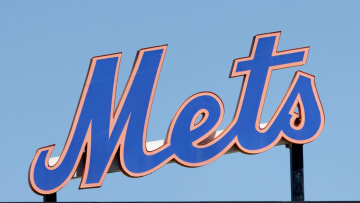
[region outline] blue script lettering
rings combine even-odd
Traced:
[[[69,135],[58,161],[54,166],[48,166],[50,156],[55,146],[52,145],[38,149],[30,166],[29,177],[30,186],[38,194],[50,194],[59,191],[72,177],[82,158],[86,159],[80,188],[92,188],[101,186],[112,162],[119,151],[119,163],[122,171],[127,175],[133,177],[139,177],[147,175],[155,171],[170,161],[175,161],[182,165],[189,167],[196,167],[205,165],[213,161],[235,146],[243,153],[254,154],[266,151],[283,139],[290,143],[299,144],[304,144],[312,141],[318,137],[324,127],[324,114],[316,88],[314,76],[297,70],[288,90],[273,116],[268,123],[265,128],[260,128],[260,120],[271,75],[273,70],[303,65],[306,63],[309,47],[277,52],[277,48],[280,37],[280,32],[255,35],[251,52],[249,57],[235,59],[231,71],[230,77],[244,76],[244,78],[238,102],[233,119],[221,134],[215,136],[216,131],[221,123],[224,116],[224,106],[220,98],[212,92],[200,92],[190,97],[181,105],[170,124],[164,145],[153,151],[147,151],[146,146],[146,135],[151,107],[165,54],[167,46],[160,46],[139,50],[134,66],[117,107],[115,107],[115,96],[121,53],[99,56],[92,59],[89,71]],[[201,117],[200,121],[196,120]]]

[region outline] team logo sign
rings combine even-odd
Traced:
[[[174,116],[169,127],[164,144],[156,150],[150,151],[146,148],[146,136],[151,107],[165,54],[167,49],[167,45],[143,49],[139,50],[134,66],[119,102],[115,109],[115,96],[121,53],[100,56],[92,58],[91,63],[69,135],[62,152],[56,164],[49,166],[49,160],[55,146],[51,145],[38,149],[31,164],[29,172],[29,180],[31,188],[38,194],[50,194],[59,191],[73,176],[83,156],[85,161],[80,188],[100,187],[115,157],[119,157],[120,168],[127,175],[133,177],[139,177],[147,175],[155,171],[170,161],[175,161],[183,166],[192,167],[197,167],[205,165],[215,160],[234,146],[243,153],[254,154],[263,152],[271,148],[283,139],[290,143],[299,144],[304,144],[312,141],[318,137],[324,127],[324,114],[316,88],[314,76],[304,72],[297,71],[283,99],[265,128],[260,128],[260,119],[272,71],[306,64],[309,51],[309,47],[300,48],[283,51],[277,51],[280,36],[280,32],[255,35],[249,57],[235,59],[231,71],[230,77],[244,76],[244,80],[233,119],[225,130],[218,136],[214,136],[224,116],[224,105],[221,99],[215,94],[211,92],[201,92],[191,96],[182,104]],[[115,155],[119,150],[119,156]],[[196,120],[200,116],[200,121]]]

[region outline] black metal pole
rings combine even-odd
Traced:
[[[305,200],[304,195],[304,176],[303,155],[303,145],[292,144],[290,147],[290,162],[291,168],[290,166],[291,174],[291,200],[294,201],[303,201]]]
[[[57,201],[57,197],[56,193],[52,193],[54,194],[44,195],[43,198],[43,202],[56,202]]]

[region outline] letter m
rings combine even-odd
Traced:
[[[128,131],[137,134],[143,134],[144,130],[145,122],[148,117],[162,64],[166,50],[167,45],[156,47],[143,49],[138,51],[137,57],[134,66],[119,102],[115,111],[115,96],[121,53],[95,57],[91,61],[90,67],[68,137],[62,152],[56,164],[52,166],[49,165],[49,160],[55,145],[46,146],[38,149],[31,164],[29,172],[29,183],[34,192],[41,194],[50,194],[59,191],[73,176],[85,152],[85,166],[80,188],[96,187],[100,187],[121,143],[121,136]]]

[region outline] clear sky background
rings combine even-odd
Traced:
[[[41,197],[32,192],[28,184],[28,168],[35,153],[38,148],[52,144],[56,144],[53,156],[58,156],[65,143],[87,72],[91,57],[118,52],[123,52],[120,70],[117,99],[121,93],[138,49],[165,44],[169,45],[158,84],[149,124],[148,140],[164,139],[171,119],[182,102],[192,94],[202,91],[212,91],[221,97],[225,105],[225,118],[220,128],[226,127],[232,119],[242,82],[242,77],[228,78],[233,59],[248,56],[254,34],[282,31],[278,50],[283,50],[311,46],[307,65],[273,72],[261,122],[267,122],[279,104],[295,72],[301,70],[316,76],[316,83],[325,113],[325,128],[318,139],[304,146],[305,182],[305,200],[360,200],[359,102],[360,14],[360,2],[353,1],[216,1],[0,1],[0,130],[0,201],[42,201]],[[223,156],[211,164],[198,168],[186,168],[176,164],[170,164],[143,178],[129,178],[121,173],[107,174],[102,187],[98,189],[77,190],[81,179],[71,180],[58,194],[58,201],[134,201],[171,200],[175,201],[192,200],[290,200],[289,150],[282,145],[257,155],[248,155],[237,153]]]

